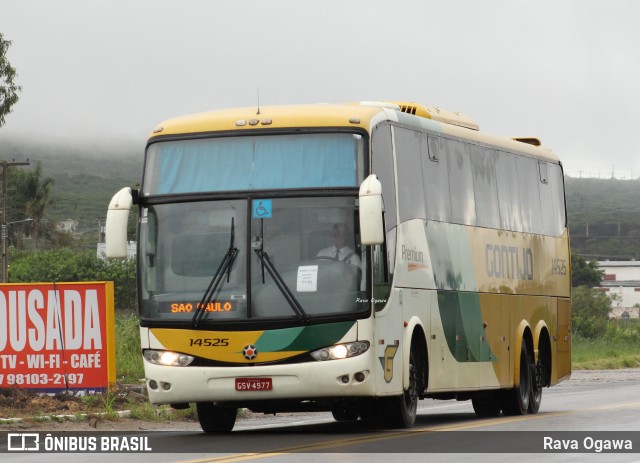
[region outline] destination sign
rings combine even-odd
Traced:
[[[205,312],[232,312],[236,310],[235,301],[224,300],[220,301],[213,301],[208,303],[205,308]],[[176,302],[168,305],[171,312],[174,313],[190,313],[200,307],[200,302]]]

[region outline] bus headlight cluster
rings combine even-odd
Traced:
[[[189,355],[168,351],[148,349],[144,351],[143,355],[146,360],[157,365],[174,366],[186,366],[193,362],[195,358]]]
[[[340,344],[324,348],[311,352],[310,355],[316,360],[320,361],[340,359],[357,356],[362,354],[367,351],[369,347],[369,343],[365,341],[359,341],[355,342]]]

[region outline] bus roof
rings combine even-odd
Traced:
[[[181,116],[166,120],[157,126],[150,136],[150,141],[159,137],[193,134],[268,129],[343,127],[359,128],[369,131],[376,125],[385,120],[396,121],[406,126],[424,129],[517,152],[538,158],[559,162],[557,155],[542,145],[537,137],[499,137],[480,132],[477,124],[471,118],[460,113],[430,106],[404,102],[367,102],[335,104],[317,104],[235,108],[217,110]]]

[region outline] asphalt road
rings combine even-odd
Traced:
[[[215,463],[247,461],[274,462],[365,462],[370,463],[395,461],[464,462],[490,461],[494,462],[563,461],[601,461],[640,462],[640,369],[600,372],[575,372],[571,380],[544,391],[540,414],[519,417],[500,417],[493,419],[477,419],[469,402],[421,401],[416,427],[408,430],[367,429],[359,423],[337,423],[327,414],[291,415],[242,420],[231,435],[206,435],[194,429],[131,434],[126,436],[149,437],[136,442],[146,444],[155,450],[165,450],[172,453],[139,453],[125,452],[116,454],[80,453],[66,454],[44,453],[1,453],[0,461],[27,463],[56,462],[153,462]],[[572,452],[566,453],[559,449],[567,447]],[[607,447],[623,447],[610,451]],[[74,432],[66,432],[66,439]]]

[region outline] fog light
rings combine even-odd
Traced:
[[[342,382],[345,384],[347,384],[349,381],[349,376],[347,375],[343,375],[341,378]]]
[[[161,384],[163,389],[166,391],[170,390],[171,389],[171,385],[170,383],[162,382]]]
[[[154,380],[149,380],[148,383],[149,388],[153,390],[157,390],[158,389],[158,385],[156,381]]]
[[[364,381],[365,377],[365,375],[363,372],[359,372],[355,374],[354,377],[357,382],[361,382]]]

